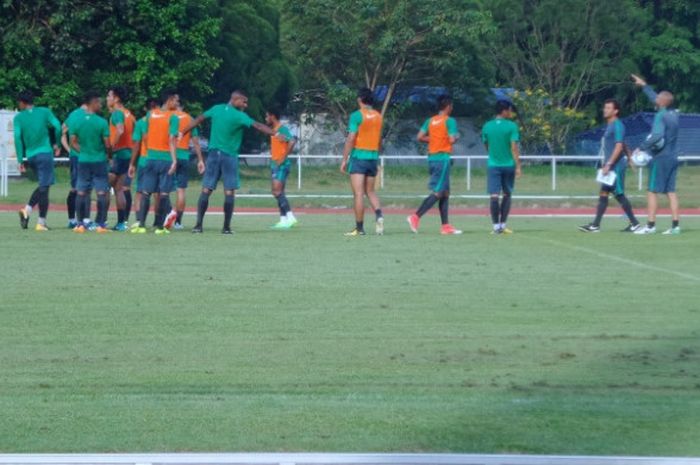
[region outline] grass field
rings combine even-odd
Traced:
[[[285,232],[267,231],[271,216],[239,216],[234,220],[235,236],[217,235],[221,217],[208,218],[209,233],[197,237],[185,232],[164,237],[121,234],[79,236],[63,229],[44,234],[19,230],[14,214],[0,214],[0,452],[174,451],[436,451],[668,455],[700,455],[700,309],[697,298],[700,273],[697,248],[700,219],[684,220],[684,235],[636,237],[615,232],[622,221],[608,217],[609,232],[586,236],[575,231],[576,219],[512,219],[515,236],[488,236],[488,218],[453,218],[466,233],[458,238],[437,235],[437,217],[425,218],[423,234],[409,234],[401,216],[387,218],[387,236],[348,239],[341,235],[352,219],[334,215],[302,216],[301,228]]]

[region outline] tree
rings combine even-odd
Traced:
[[[640,71],[648,80],[674,92],[680,107],[692,111],[700,111],[700,3],[681,0],[639,0],[640,5],[648,15],[648,24],[638,36],[634,49],[634,57]],[[647,106],[645,100],[641,105]]]
[[[398,86],[423,85],[438,85],[464,89],[481,88],[491,74],[491,68],[485,56],[481,39],[492,31],[490,15],[481,9],[478,0],[443,0],[437,8],[434,3],[421,0],[312,0],[304,2],[285,0],[284,7],[283,45],[299,76],[302,98],[307,111],[329,113],[344,121],[354,105],[355,89],[361,85],[374,89],[381,85],[387,85],[386,96],[382,104],[381,113],[386,115]]]
[[[599,0],[486,0],[486,7],[493,15],[498,27],[497,39],[491,43],[490,53],[499,64],[499,80],[518,89],[541,88],[552,98],[555,105],[577,109],[588,103],[593,96],[600,92],[627,81],[628,73],[636,68],[631,53],[634,43],[633,34],[645,24],[643,12],[630,0],[615,1]]]
[[[0,105],[13,108],[15,94],[26,87],[39,93],[38,103],[49,105],[62,117],[75,106],[83,92],[88,89],[106,90],[108,85],[123,84],[130,90],[129,105],[135,109],[141,106],[147,96],[156,96],[166,87],[177,87],[191,110],[199,111],[203,105],[228,96],[232,87],[247,87],[251,95],[252,109],[259,116],[263,105],[287,103],[293,82],[289,70],[280,53],[277,10],[270,1],[230,0],[109,0],[99,3],[89,0],[39,0],[31,2],[6,0],[0,3],[0,27],[3,33],[0,45]]]

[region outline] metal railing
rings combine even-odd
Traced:
[[[551,168],[551,191],[557,191],[557,171],[559,163],[580,162],[595,164],[602,161],[602,157],[586,155],[523,155],[520,160],[526,161],[548,163]],[[305,160],[342,160],[342,155],[308,155],[294,154],[289,157],[296,160],[297,172],[297,190],[302,190],[303,178],[303,168]],[[384,188],[386,184],[386,178],[385,173],[388,160],[400,160],[405,161],[416,160],[425,161],[427,157],[420,155],[380,155],[379,160],[381,168],[379,175],[380,188]],[[472,188],[472,174],[474,161],[484,161],[488,160],[488,155],[453,155],[452,159],[458,162],[464,162],[466,166],[466,191],[470,192]],[[0,197],[8,197],[9,167],[10,161],[16,161],[15,157],[9,158],[5,154],[0,154]],[[644,190],[644,168],[637,168],[637,187],[640,191]],[[263,154],[241,154],[240,158],[251,159],[261,159],[268,160],[271,155]],[[678,161],[700,161],[700,156],[681,156]],[[61,162],[68,162],[68,157],[61,157],[54,160]]]

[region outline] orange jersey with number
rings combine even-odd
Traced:
[[[428,132],[429,139],[428,150],[429,154],[444,153],[452,153],[452,146],[449,135],[447,123],[449,116],[443,115],[436,115],[430,119],[429,123]]]
[[[112,149],[114,152],[125,149],[132,149],[133,145],[133,133],[136,120],[130,111],[125,108],[120,110],[124,116],[124,123],[123,121],[124,131],[121,136],[117,139],[117,126],[110,123],[109,127],[110,131],[110,141],[112,141],[113,145]]]
[[[174,113],[178,118],[179,122],[178,127],[179,134],[190,124],[193,119],[189,114],[182,111],[175,111]],[[190,142],[192,135],[192,130],[186,134],[183,135],[182,139],[178,142],[176,146],[178,149],[189,150]]]
[[[160,109],[154,109],[149,114],[148,119],[146,145],[147,149],[166,152],[170,150],[170,121],[173,113],[168,111],[164,111]]]
[[[362,122],[358,129],[355,145],[356,149],[371,151],[378,151],[380,147],[381,135],[383,119],[380,113],[373,109],[363,109],[359,109],[362,115]]]

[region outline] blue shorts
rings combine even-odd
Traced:
[[[127,174],[124,178],[122,185],[125,188],[131,188],[132,182],[133,181],[131,177]]]
[[[348,165],[347,170],[349,174],[360,174],[364,175],[368,177],[376,177],[378,172],[378,160],[374,159],[359,159],[350,157]]]
[[[429,160],[428,161],[430,180],[429,178],[428,189],[437,194],[450,191],[450,166],[451,162],[450,159],[438,160]]]
[[[130,164],[130,159],[118,158],[113,158],[111,162],[110,173],[119,176],[126,175]]]
[[[611,186],[605,184],[601,184],[601,191],[604,192],[612,193],[617,196],[620,195],[624,195],[625,191],[625,185],[626,165],[622,164],[615,167],[614,170],[616,174],[616,179],[615,183]]]
[[[143,184],[143,177],[145,170],[145,161],[143,162],[139,161],[139,162],[136,169],[136,190],[139,191],[140,186],[144,185]]]
[[[168,194],[172,191],[173,183],[173,176],[168,173],[172,162],[167,160],[160,160],[148,159],[143,169],[142,177],[139,183],[139,191],[146,194],[157,193],[163,193]]]
[[[280,164],[275,163],[277,162],[272,161],[270,165],[271,171],[271,177],[272,181],[277,181],[285,184],[290,173],[291,165],[291,160],[287,159]]]
[[[514,189],[515,175],[515,167],[488,167],[487,172],[487,190],[489,195],[498,195],[502,193],[511,195]]]
[[[189,171],[190,163],[189,159],[178,159],[176,171],[174,176],[175,178],[175,184],[176,188],[181,189],[185,189],[188,187],[189,177]]]
[[[27,164],[35,173],[37,177],[39,187],[49,187],[55,183],[54,168],[54,158],[52,153],[41,153],[35,155],[32,157],[27,159]]]
[[[71,189],[76,189],[78,176],[78,156],[70,156],[69,159],[70,184]]]
[[[78,162],[78,171],[77,190],[81,192],[87,192],[93,190],[100,192],[108,192],[110,187],[108,177],[108,163],[105,161],[101,162]]]
[[[649,180],[648,191],[654,193],[674,193],[676,190],[676,181],[679,162],[675,157],[664,155],[653,159],[649,165]]]
[[[232,156],[216,149],[209,151],[206,162],[206,168],[202,182],[202,187],[211,191],[215,190],[220,179],[223,180],[224,190],[237,190],[240,186],[238,156]]]

